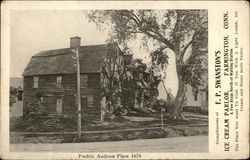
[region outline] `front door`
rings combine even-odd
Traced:
[[[82,108],[86,108],[87,106],[87,97],[86,96],[82,96],[81,100],[81,104]]]
[[[57,99],[57,103],[56,112],[58,114],[62,114],[62,99]]]

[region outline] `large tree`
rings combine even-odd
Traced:
[[[129,45],[132,41],[141,42],[141,46],[147,49],[148,53],[151,53],[152,60],[152,64],[158,64],[163,70],[167,63],[166,49],[170,50],[175,54],[178,79],[178,90],[171,112],[171,118],[183,118],[182,111],[182,104],[186,94],[186,84],[192,85],[194,94],[198,92],[199,87],[202,83],[202,76],[203,68],[202,62],[206,61],[208,31],[207,30],[207,10],[95,10],[89,12],[88,15],[89,20],[95,23],[100,29],[109,31],[109,37],[108,42],[115,42],[122,46],[125,51],[131,47]],[[154,47],[149,47],[153,45]],[[154,48],[154,50],[150,49]]]

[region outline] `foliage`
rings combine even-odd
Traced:
[[[31,115],[23,117],[11,119],[10,124],[10,130],[16,132],[40,132],[47,131],[45,132],[60,131],[75,131],[77,125],[75,117],[65,117],[57,115],[49,116],[43,115],[45,116],[38,116],[34,114],[35,115]]]
[[[46,109],[44,103],[39,99],[35,99],[35,100],[29,103],[28,103],[24,105],[28,105],[24,108],[27,108],[24,110],[24,114],[27,115],[31,116],[35,115],[33,116],[38,115],[46,115]]]
[[[176,103],[175,107],[179,107],[182,103],[186,90],[182,89],[189,83],[193,88],[194,94],[196,94],[200,85],[202,85],[202,74],[206,65],[202,64],[208,59],[206,58],[208,37],[207,14],[207,10],[95,10],[88,13],[88,17],[90,21],[95,23],[100,29],[109,31],[109,37],[108,42],[116,42],[123,47],[124,51],[128,51],[130,47],[128,44],[132,41],[140,41],[142,47],[151,53],[152,61],[152,70],[164,70],[168,62],[168,56],[163,52],[165,48],[169,48],[175,53],[179,83],[179,89],[177,93]],[[164,76],[159,78],[166,78]],[[180,83],[181,80],[184,83]]]
[[[11,94],[17,97],[18,92],[18,88],[10,86],[10,94]]]
[[[18,88],[17,88],[10,86],[10,92],[9,99],[10,107],[12,107],[15,102],[16,104],[16,98],[18,95]]]
[[[160,79],[164,79],[166,78],[166,74],[165,70],[167,66],[168,62],[168,57],[169,59],[168,55],[164,54],[162,50],[164,49],[162,47],[161,49],[157,49],[157,50],[150,53],[151,55],[151,66],[150,70],[154,73],[155,73],[155,76],[158,77],[159,81]],[[164,74],[161,74],[162,73]]]
[[[116,111],[117,109],[118,111],[121,106],[120,101],[121,101],[120,96],[121,98],[121,76],[123,72],[122,59],[122,55],[119,49],[116,45],[112,44],[110,44],[112,49],[113,50],[109,51],[104,62],[102,66],[101,75],[101,98],[105,97],[105,105],[102,105],[101,108],[102,112],[101,113],[101,120],[102,122],[104,118],[107,112],[108,113],[112,116],[113,118],[116,113],[117,115]]]
[[[90,21],[95,22],[100,29],[109,30],[110,36],[108,41],[115,42],[122,45],[125,49],[129,48],[127,43],[130,41],[139,39],[141,37],[141,42],[142,46],[147,48],[149,42],[153,40],[154,45],[158,46],[158,49],[151,51],[152,61],[159,65],[164,66],[167,62],[167,57],[162,54],[162,50],[165,48],[169,48],[176,52],[177,59],[180,64],[184,63],[184,56],[189,47],[192,46],[192,53],[186,62],[190,63],[191,61],[200,60],[201,57],[204,56],[199,50],[203,48],[207,48],[207,10],[94,10],[96,11],[91,11],[88,15]],[[189,65],[184,68],[190,68],[185,71],[192,71],[195,67],[197,71],[201,66],[195,66]],[[191,82],[186,81],[191,83],[194,81],[199,81],[196,76]]]

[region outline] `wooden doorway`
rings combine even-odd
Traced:
[[[82,108],[86,108],[87,106],[87,96],[82,96],[81,99],[81,104]]]
[[[56,113],[58,114],[62,114],[62,99],[57,99],[56,108]]]

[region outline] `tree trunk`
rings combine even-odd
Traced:
[[[186,95],[186,89],[187,91],[186,85],[183,78],[182,74],[182,70],[183,58],[181,55],[181,45],[180,43],[181,41],[179,37],[176,37],[174,44],[174,48],[172,48],[170,49],[174,52],[176,61],[175,60],[176,65],[176,69],[178,80],[178,89],[177,94],[175,98],[174,103],[170,109],[170,119],[185,119],[185,118],[182,114],[183,106],[183,102]]]
[[[182,113],[183,109],[183,102],[185,98],[187,90],[186,84],[185,83],[183,79],[183,76],[181,74],[181,66],[180,64],[182,63],[178,63],[178,60],[176,64],[177,70],[177,75],[179,84],[178,85],[178,89],[172,109],[170,113],[170,119],[185,119],[185,118]]]

